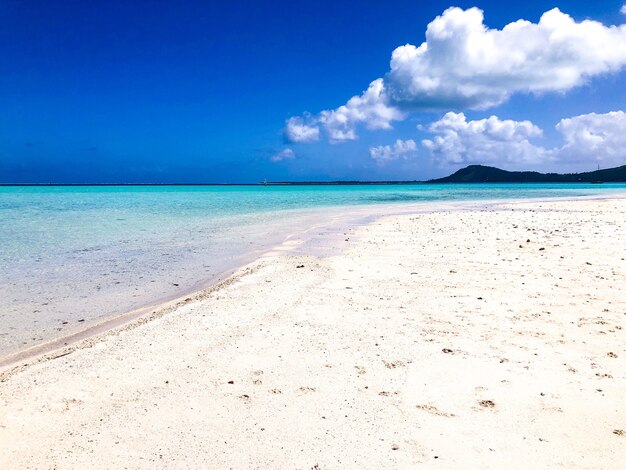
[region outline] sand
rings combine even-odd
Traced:
[[[426,468],[624,468],[626,454],[626,199],[512,203],[488,209],[388,216],[347,234],[340,252],[327,257],[293,255],[279,248],[245,267],[220,286],[198,294],[143,319],[4,372],[0,384],[0,468],[413,468],[420,463]]]

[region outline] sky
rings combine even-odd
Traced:
[[[513,170],[582,171],[626,165],[626,4],[614,0],[506,2],[500,1],[372,1],[350,2],[324,1],[224,2],[4,0],[0,7],[0,183],[252,183],[260,181],[419,180],[443,176],[470,164],[485,164]]]

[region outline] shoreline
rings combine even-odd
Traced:
[[[220,284],[154,318],[148,316],[84,340],[72,352],[14,368],[0,383],[0,466],[78,468],[95,465],[94,456],[107,454],[106,466],[158,467],[413,468],[417,465],[452,468],[493,468],[512,467],[619,468],[626,457],[626,365],[626,262],[619,240],[626,227],[626,201],[624,197],[599,200],[518,201],[473,209],[385,215],[354,229],[341,243],[341,249],[322,257],[297,253],[298,243],[256,259]]]
[[[209,286],[225,272],[245,264],[283,240],[292,227],[306,227],[332,213],[339,219],[353,213],[355,218],[388,212],[398,213],[422,206],[436,207],[470,203],[482,204],[492,200],[509,200],[508,196],[538,199],[579,190],[549,188],[540,193],[465,189],[455,192],[407,192],[392,188],[381,192],[357,191],[261,191],[249,198],[244,190],[235,199],[249,208],[240,214],[236,212],[212,212],[229,193],[217,192],[215,197],[195,197],[195,191],[178,193],[174,204],[166,204],[170,198],[159,192],[137,192],[137,202],[130,208],[119,202],[123,199],[118,193],[108,203],[101,205],[100,197],[79,198],[77,204],[66,206],[67,196],[40,199],[15,195],[10,199],[2,234],[8,241],[0,251],[6,281],[0,287],[0,358],[76,332],[91,324],[147,306],[156,305]],[[106,222],[102,230],[93,228],[81,206],[93,204]],[[590,197],[606,197],[625,187],[602,190],[582,190]],[[182,217],[171,217],[173,207],[181,202],[186,209]],[[39,212],[31,217],[17,208],[35,207]],[[308,194],[315,194],[304,206],[292,205]],[[160,211],[152,212],[149,204],[156,204]]]
[[[181,306],[199,299],[233,282],[245,272],[246,268],[262,258],[290,253],[298,255],[327,256],[321,253],[329,246],[323,247],[321,251],[310,246],[314,236],[305,237],[309,232],[325,227],[331,227],[331,237],[335,236],[335,241],[340,241],[342,230],[354,230],[388,216],[414,215],[444,212],[482,210],[499,210],[500,206],[531,203],[565,202],[626,199],[625,193],[566,197],[503,199],[477,200],[429,201],[413,203],[396,203],[330,207],[332,214],[325,222],[301,226],[298,230],[284,234],[282,241],[261,249],[243,254],[242,260],[224,271],[217,272],[214,276],[183,289],[182,293],[159,298],[145,305],[126,311],[111,314],[88,322],[82,327],[76,327],[66,334],[0,357],[0,382],[19,370],[34,364],[71,354],[74,350],[89,347],[92,341],[141,324],[163,316]]]
[[[333,212],[329,219],[321,223],[309,224],[295,231],[284,234],[282,241],[261,249],[242,254],[242,260],[223,271],[218,272],[209,278],[183,289],[182,293],[159,298],[145,305],[126,311],[114,313],[86,322],[83,327],[76,327],[67,334],[59,336],[0,357],[0,382],[18,370],[40,362],[70,354],[75,350],[90,346],[92,340],[137,326],[166,314],[185,304],[199,299],[233,282],[245,272],[246,268],[262,258],[290,253],[298,255],[326,256],[321,253],[329,246],[323,247],[321,251],[310,246],[314,236],[305,237],[310,231],[330,226],[336,241],[340,241],[342,230],[352,230],[372,223],[387,216],[415,215],[442,212],[482,210],[499,210],[500,206],[531,203],[565,202],[626,199],[626,192],[617,194],[564,197],[475,200],[434,201],[329,207]],[[337,225],[340,218],[344,225]]]

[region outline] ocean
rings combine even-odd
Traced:
[[[301,238],[305,232],[320,237],[341,231],[369,217],[399,210],[427,209],[443,202],[487,201],[508,199],[601,196],[626,193],[626,184],[527,184],[417,185],[268,186],[80,186],[0,187],[0,357],[64,335],[72,326],[78,327],[130,310],[180,296],[208,285],[225,276],[233,269],[288,238]]]

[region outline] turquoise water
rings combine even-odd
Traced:
[[[187,292],[209,282],[255,253],[283,240],[287,234],[320,222],[351,207],[377,205],[379,212],[387,210],[389,204],[406,206],[451,201],[588,196],[626,193],[626,184],[579,185],[563,184],[502,185],[382,185],[348,186],[148,186],[50,187],[0,187],[0,356],[62,334],[70,325],[91,321]]]

